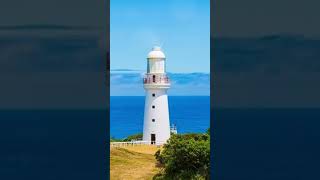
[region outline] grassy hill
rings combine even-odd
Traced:
[[[153,176],[159,172],[159,168],[156,167],[156,160],[154,154],[158,148],[154,146],[149,146],[130,146],[123,148],[114,148],[116,147],[110,149],[110,176],[111,180],[120,180],[133,179],[131,180],[139,179],[150,180]]]

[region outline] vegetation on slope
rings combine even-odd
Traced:
[[[203,180],[210,179],[210,130],[209,128],[205,134],[197,134],[193,133],[189,134],[185,134],[171,135],[171,137],[165,145],[163,145],[161,149],[155,146],[146,145],[134,146],[127,146],[123,148],[111,148],[110,161],[110,171],[112,180],[123,179],[160,179],[164,180],[169,179],[178,180],[191,179],[201,179]],[[142,134],[136,134],[120,141],[129,141],[134,140],[142,136]]]
[[[131,135],[123,139],[118,139],[114,137],[112,137],[110,138],[110,142],[129,142],[133,140],[141,140],[143,136],[143,135],[142,133],[138,133],[138,134]]]
[[[168,142],[163,146],[162,150],[158,150],[155,154],[155,156],[158,162],[162,167],[162,171],[153,178],[156,179],[175,179],[179,180],[190,179],[210,179],[210,129],[204,134],[190,134],[176,135],[172,135]]]
[[[134,140],[142,140],[143,134],[141,133],[137,133],[139,134],[136,134],[129,136],[122,141],[125,141],[126,142]]]

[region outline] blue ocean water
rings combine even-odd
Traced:
[[[212,133],[213,137],[211,143],[213,170],[213,179],[236,180],[299,180],[320,179],[319,167],[320,157],[320,109],[310,108],[293,108],[245,109],[213,109],[212,115],[213,121]]]
[[[320,179],[319,169],[320,155],[320,109],[291,109],[279,108],[277,109],[213,109],[212,114],[213,127],[211,127],[212,163],[213,170],[211,171],[213,179],[238,180],[272,180],[295,179],[299,180],[310,179]],[[106,111],[83,110],[13,110],[7,111],[1,110],[0,115],[0,179],[105,179],[106,162],[108,152],[106,134],[108,118]],[[199,117],[194,112],[201,113],[197,109],[210,106],[201,106],[210,100],[201,100],[197,97],[186,98],[182,97],[169,97],[170,106],[174,106],[187,113],[189,117]],[[171,118],[180,117],[183,121],[177,122],[179,131],[205,131],[209,124],[208,120],[203,122],[198,118],[185,121],[185,113],[174,114],[171,107]],[[121,101],[129,107],[138,102],[143,107],[143,97],[132,97],[130,102]],[[125,125],[128,129],[128,135],[139,131],[139,127]],[[133,117],[144,115],[142,111],[132,110]],[[121,123],[139,124],[143,122],[124,121],[123,118]],[[206,102],[199,106],[194,105],[201,102]],[[117,130],[111,127],[111,132]],[[122,114],[125,118],[130,119],[129,117]],[[136,99],[140,101],[131,102]],[[116,100],[111,97],[111,101]]]
[[[108,113],[106,110],[0,110],[0,180],[41,179],[55,180],[53,179],[75,179],[79,180],[96,179],[107,179],[106,174],[107,165],[106,162],[108,155],[106,132]]]
[[[170,123],[176,125],[178,129],[178,133],[197,132],[205,132],[210,126],[210,96],[168,96],[169,105]],[[143,131],[143,123],[145,96],[112,96],[110,100],[110,136],[116,138],[123,138],[133,134],[140,133]]]

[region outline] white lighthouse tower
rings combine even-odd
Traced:
[[[145,101],[144,120],[143,136],[143,140],[154,144],[160,145],[166,142],[170,137],[170,131],[169,114],[168,101],[167,90],[169,89],[170,85],[169,79],[166,74],[165,63],[165,56],[160,47],[153,47],[152,51],[148,54],[147,61],[147,72],[143,80],[144,86],[146,93]]]

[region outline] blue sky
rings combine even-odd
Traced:
[[[19,28],[10,35],[0,28],[0,38],[4,40],[0,42],[3,51],[0,55],[0,82],[11,82],[1,87],[0,100],[0,108],[23,108],[27,107],[42,108],[100,108],[106,105],[105,66],[104,47],[99,44],[101,38],[98,31],[84,31],[54,30],[47,29],[45,38],[32,28],[28,34]],[[215,58],[220,60],[214,63],[215,81],[212,87],[214,99],[221,103],[216,106],[223,107],[319,107],[320,87],[319,83],[320,69],[320,40],[301,36],[283,36],[273,35],[256,38],[220,38],[213,40]],[[188,73],[170,72],[169,75],[172,80],[172,88],[168,91],[168,95],[209,95],[209,73]],[[110,78],[111,86],[111,95],[144,95],[141,76],[144,70],[129,71],[125,70],[120,71],[112,70]]]
[[[210,7],[209,0],[204,0],[200,1],[194,0],[164,0],[160,1],[150,0],[133,1],[125,0],[111,0],[110,19],[110,47],[111,67],[110,92],[112,96],[121,96],[126,95],[141,96],[145,95],[141,79],[146,70],[146,57],[148,53],[154,45],[161,46],[167,58],[167,70],[172,82],[172,87],[169,92],[169,95],[210,95],[210,79],[209,75],[210,69]]]
[[[104,9],[98,1],[82,2],[76,6],[72,6],[74,3],[58,0],[53,3],[44,3],[40,0],[34,0],[24,4],[21,10],[27,16],[20,16],[12,10],[18,2],[10,0],[0,13],[0,19],[4,26],[0,26],[0,34],[2,51],[0,55],[0,81],[9,83],[1,87],[0,100],[0,108],[21,108],[28,107],[41,108],[70,107],[74,108],[103,107],[105,103],[106,88],[105,83],[105,64],[106,44],[105,32],[100,23],[107,24],[107,19],[103,15]],[[219,1],[225,6],[217,10],[222,20],[215,24],[215,35],[219,36],[213,41],[215,83],[212,85],[214,99],[220,102],[219,106],[230,107],[278,107],[320,107],[319,99],[320,93],[319,77],[320,73],[320,41],[319,28],[314,26],[317,21],[317,6],[308,9],[308,13],[301,13],[299,21],[291,21],[296,12],[280,12],[289,3],[272,0],[262,3],[251,0],[233,1],[231,6],[229,1]],[[140,74],[145,72],[147,54],[154,42],[164,39],[164,49],[167,56],[168,69],[173,83],[168,95],[209,95],[209,23],[201,23],[209,21],[209,2],[201,0],[197,1],[127,1],[111,0],[111,80],[111,95],[144,95]],[[255,6],[259,3],[267,10],[272,6],[280,5],[277,12],[266,12],[262,8],[257,11],[248,5]],[[302,10],[300,1],[289,1],[298,10]],[[45,6],[46,11],[39,17],[39,6],[34,10],[35,5]],[[116,71],[116,69],[133,69],[136,71]],[[301,21],[310,22],[301,27]],[[74,11],[69,13],[71,5]],[[87,30],[80,27],[92,27]],[[289,23],[281,23],[288,19]],[[60,10],[57,15],[56,8]]]
[[[209,0],[142,0],[138,1],[126,0],[111,0],[110,11],[110,31],[111,69],[123,69],[146,70],[146,58],[147,54],[154,45],[161,45],[167,57],[167,71],[174,73],[191,73],[195,72],[210,73],[210,4]]]

